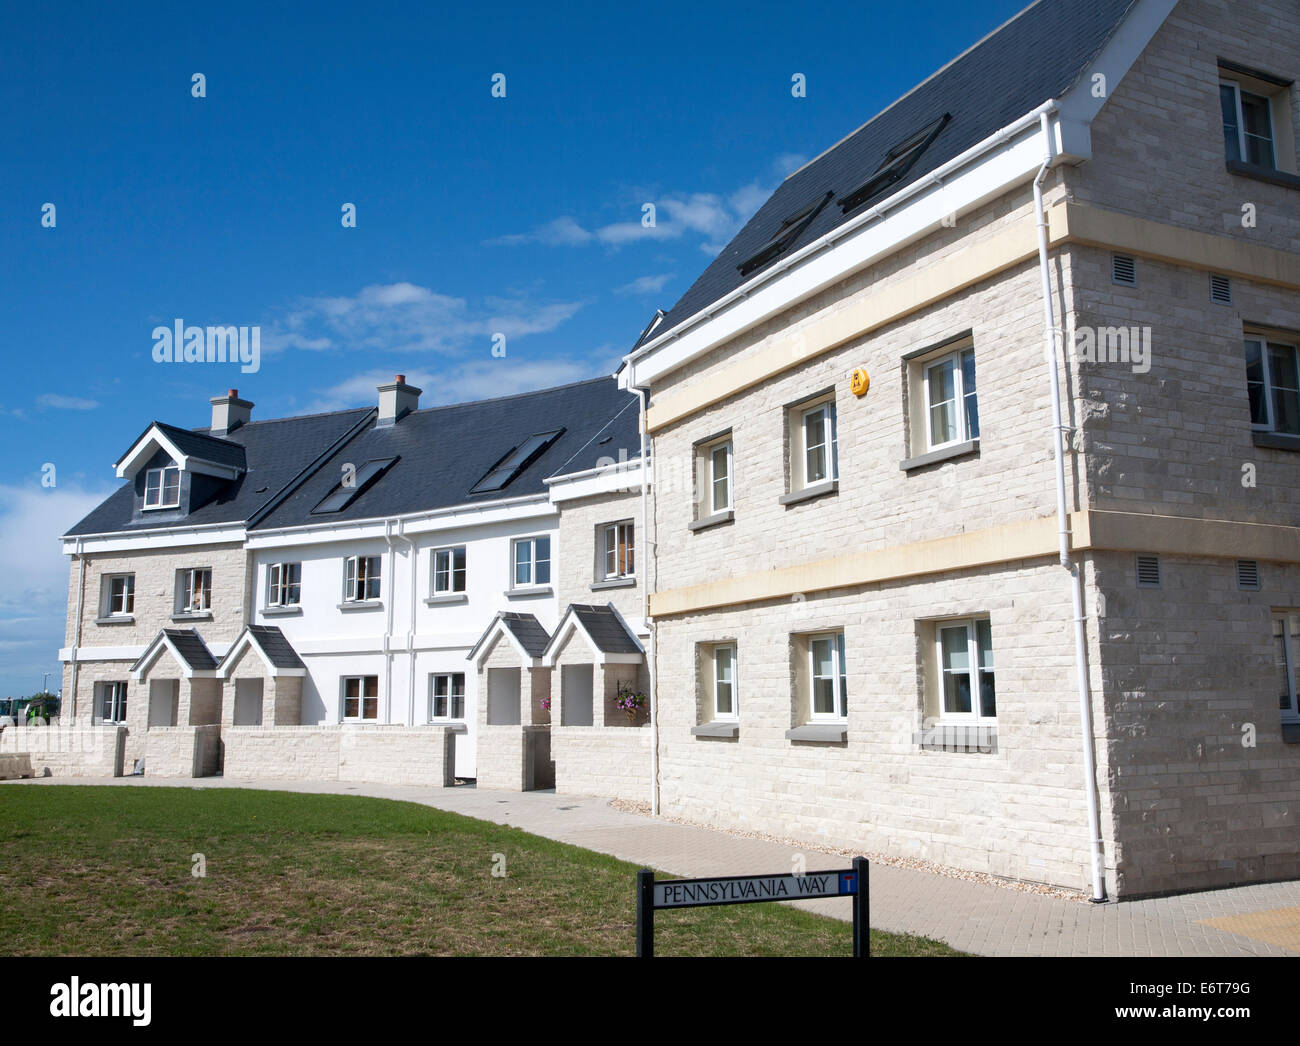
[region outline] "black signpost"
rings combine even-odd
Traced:
[[[806,872],[802,874],[786,874],[670,880],[655,880],[653,870],[642,869],[637,874],[637,956],[648,958],[654,955],[654,912],[667,909],[848,896],[853,899],[853,957],[869,957],[869,920],[868,861],[863,857],[855,857],[850,869]]]

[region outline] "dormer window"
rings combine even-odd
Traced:
[[[180,468],[172,465],[167,467],[149,469],[146,473],[143,508],[148,509],[176,508],[180,503]]]

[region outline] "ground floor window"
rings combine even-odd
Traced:
[[[465,677],[463,673],[431,674],[430,709],[430,718],[436,720],[448,719],[455,720],[463,720],[465,716]]]
[[[101,684],[101,694],[99,715],[102,722],[117,724],[126,722],[127,702],[127,682],[106,682]]]
[[[713,710],[715,719],[738,719],[736,687],[736,647],[732,645],[719,645],[713,648],[712,656]]]
[[[348,677],[343,678],[344,721],[365,721],[378,719],[378,676],[371,675]]]
[[[941,716],[945,719],[994,720],[996,716],[995,682],[991,625],[988,619],[962,620],[936,623],[937,662],[939,669],[939,691]]]
[[[843,632],[809,636],[811,692],[811,719],[816,720],[843,720],[847,718],[847,689],[845,639]]]
[[[1297,659],[1300,655],[1300,611],[1276,614],[1273,618],[1274,660],[1279,699],[1279,707],[1284,721],[1300,723],[1300,705],[1297,698]]]

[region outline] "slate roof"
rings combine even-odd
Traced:
[[[280,628],[274,626],[258,625],[249,625],[243,630],[259,648],[274,667],[283,669],[304,668],[305,665]],[[223,666],[238,646],[243,637],[242,632],[222,660]]]
[[[182,453],[216,463],[243,469],[247,467],[246,449],[242,444],[229,438],[216,437],[204,432],[185,430],[156,420],[151,427],[155,426],[174,442]]]
[[[953,117],[903,178],[870,202],[877,203],[921,178],[1049,99],[1062,97],[1106,44],[1137,0],[1039,0],[785,181],[685,293],[644,341],[659,337],[764,271],[864,211],[865,205],[844,213],[837,203],[869,179],[893,147],[947,113]],[[829,191],[835,195],[783,251],[749,275],[742,276],[737,266],[756,254],[792,216],[821,199]]]
[[[306,482],[254,526],[263,529],[378,518],[467,504],[546,493],[545,477],[593,468],[601,457],[616,460],[639,457],[638,400],[608,376],[558,387],[493,399],[417,410],[387,428],[370,424],[326,461]],[[563,428],[563,433],[502,489],[478,494],[469,492],[501,459],[530,436]],[[345,463],[360,469],[367,461],[398,458],[378,479],[337,512],[312,514],[312,510],[340,483]]]
[[[554,634],[552,641],[564,631],[565,623],[570,615],[575,616],[599,651],[603,653],[643,653],[642,647],[610,604],[604,606],[577,604],[570,604]]]
[[[211,670],[216,668],[217,662],[196,630],[191,628],[164,628],[146,648],[144,652],[131,668],[132,673],[136,671],[151,657],[152,651],[165,637],[188,667],[193,670]]]
[[[206,430],[185,430],[163,424],[159,426],[186,451],[213,461],[214,445],[238,446],[246,471],[214,498],[185,516],[184,526],[244,522],[254,517],[275,495],[342,436],[373,412],[375,408],[361,408],[330,413],[248,422],[221,439],[209,436]],[[72,528],[66,536],[146,530],[158,525],[151,519],[133,521],[133,490],[128,481]],[[234,450],[224,450],[227,455],[233,464]]]
[[[493,632],[498,623],[508,630],[531,657],[536,658],[540,657],[550,642],[550,636],[533,614],[501,611],[497,613],[468,654],[466,660],[473,660],[482,646]]]

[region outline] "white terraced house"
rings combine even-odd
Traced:
[[[153,424],[116,465],[127,485],[64,538],[72,566],[64,688],[77,722],[111,734],[121,772],[142,757],[146,773],[315,777],[527,788],[648,800],[657,813],[1085,890],[1096,900],[1300,876],[1300,97],[1300,11],[1293,0],[1040,0],[789,177],[671,309],[657,313],[612,378],[500,400],[420,411],[400,375],[370,410],[255,423],[232,389],[204,432]],[[649,713],[623,705],[649,693]]]

